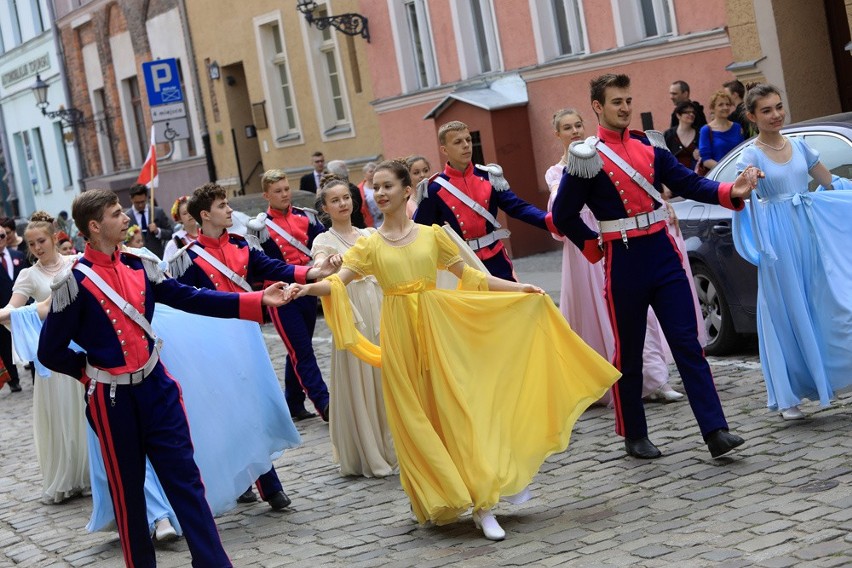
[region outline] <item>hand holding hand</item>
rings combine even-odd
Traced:
[[[342,264],[342,255],[338,254],[323,257],[313,268],[317,271],[313,274],[315,280],[319,280],[337,272]]]
[[[748,166],[737,178],[731,192],[731,197],[744,199],[749,197],[750,193],[756,188],[758,179],[764,178],[765,174],[758,168],[754,166]]]
[[[292,299],[290,293],[288,284],[283,282],[275,282],[266,288],[263,292],[262,304],[265,306],[274,307],[279,307],[285,305]]]
[[[300,298],[308,294],[310,287],[309,283],[304,285],[299,283],[290,285],[289,289],[290,299],[291,301],[295,299]]]

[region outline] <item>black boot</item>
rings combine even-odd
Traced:
[[[628,455],[641,459],[653,459],[658,458],[662,455],[659,449],[646,436],[635,440],[625,439],[625,448]]]

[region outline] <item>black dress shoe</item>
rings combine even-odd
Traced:
[[[281,510],[287,507],[292,503],[290,499],[283,491],[279,491],[274,493],[267,498],[267,502],[273,510]]]
[[[320,411],[320,415],[325,422],[329,422],[330,417],[329,414],[329,404],[326,404],[324,408]]]
[[[237,498],[237,503],[252,503],[258,500],[256,495],[250,486],[244,493]]]
[[[316,417],[317,414],[310,412],[305,409],[303,409],[295,413],[291,413],[291,416],[294,421],[300,421]]]
[[[635,440],[625,439],[625,448],[628,455],[641,459],[654,459],[660,457],[662,454],[660,450],[650,441],[648,437],[644,437]]]
[[[707,444],[712,457],[716,458],[721,456],[744,443],[744,439],[736,435],[732,434],[726,429],[719,429],[708,434],[705,440]]]
[[[9,384],[12,393],[22,392],[22,387],[18,384],[13,384]]]

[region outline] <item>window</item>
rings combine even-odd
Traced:
[[[404,93],[439,85],[439,80],[427,4],[425,0],[388,0],[395,43],[398,54],[398,65]]]
[[[134,138],[128,143],[132,153],[135,152],[135,160],[131,160],[132,163],[141,164],[145,161],[149,145],[147,138],[148,136],[145,124],[143,105],[137,77],[133,76],[124,80],[126,101],[129,105],[128,112],[128,120],[130,128],[129,134]]]
[[[257,26],[259,57],[263,67],[272,117],[272,135],[277,143],[300,140],[300,132],[287,56],[280,25],[276,14],[275,19]]]
[[[10,20],[13,35],[12,39],[14,47],[22,43],[22,37],[18,4],[19,0],[9,0]]]
[[[309,63],[319,115],[320,127],[324,138],[344,135],[352,137],[353,133],[345,87],[345,78],[340,68],[338,51],[333,28],[318,30],[303,23],[308,44],[306,52],[309,58]],[[323,4],[314,12],[317,18],[328,17],[328,9]]]
[[[54,122],[54,137],[61,168],[63,186],[66,190],[73,189],[73,181],[68,152],[68,145],[66,144],[65,133],[61,122]],[[73,132],[69,132],[71,139],[73,141]]]
[[[640,42],[646,39],[674,34],[673,6],[671,0],[613,0],[613,10],[618,24],[616,29],[619,45],[627,45]]]
[[[849,140],[838,135],[829,133],[805,134],[805,141],[815,150],[819,152],[821,163],[835,175],[848,179],[852,174],[852,146]],[[812,178],[809,182],[809,190],[813,191],[820,184]]]
[[[15,143],[19,159],[19,169],[25,174],[19,176],[24,189],[29,189],[31,193],[40,193],[41,189],[31,141],[31,137],[29,131],[22,131],[14,134]]]
[[[47,167],[47,162],[42,138],[40,128],[36,128],[32,130],[32,151],[34,160],[44,194],[52,192],[52,187],[49,170]]]
[[[30,0],[31,4],[32,12],[33,24],[36,36],[37,35],[45,31],[45,27],[42,13],[41,0]]]
[[[538,33],[535,38],[540,54],[540,61],[545,62],[561,56],[583,53],[587,51],[584,14],[581,0],[532,0],[534,21],[538,21]]]
[[[501,66],[499,48],[492,4],[492,0],[455,0],[454,25],[458,42],[460,66],[463,78],[467,78],[477,75],[500,70]]]
[[[113,149],[113,135],[110,120],[105,113],[107,108],[105,91],[102,87],[92,91],[93,119],[96,125],[97,135],[100,154],[104,172],[102,173],[112,173],[116,168],[116,166]]]

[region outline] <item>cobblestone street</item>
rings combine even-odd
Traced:
[[[264,503],[244,505],[217,519],[223,542],[235,566],[295,566],[400,567],[521,565],[530,566],[767,566],[852,566],[852,397],[844,395],[828,409],[805,403],[806,421],[787,422],[765,408],[765,390],[753,341],[736,356],[711,359],[716,383],[732,429],[746,439],[746,444],[724,459],[712,461],[687,403],[647,404],[650,436],[665,455],[648,463],[626,457],[621,440],[614,435],[612,411],[595,406],[578,421],[568,451],[549,458],[531,487],[535,499],[521,506],[500,505],[497,513],[508,539],[495,543],[484,539],[469,517],[452,526],[418,528],[397,478],[371,479],[341,477],[332,463],[327,425],[318,419],[297,423],[304,443],[275,461],[292,506],[288,511],[274,512]],[[87,533],[84,528],[91,510],[90,499],[80,498],[58,505],[44,505],[39,500],[40,476],[33,447],[31,415],[32,387],[23,379],[24,392],[13,395],[5,388],[0,395],[0,566],[42,567],[61,566],[119,567],[123,563],[116,533]],[[520,279],[536,282],[558,296],[558,252],[518,261]],[[184,540],[158,547],[159,566],[189,566],[189,554]],[[284,349],[272,326],[263,329],[283,387]],[[327,377],[331,338],[322,322],[314,344]],[[671,384],[683,391],[675,369]]]

